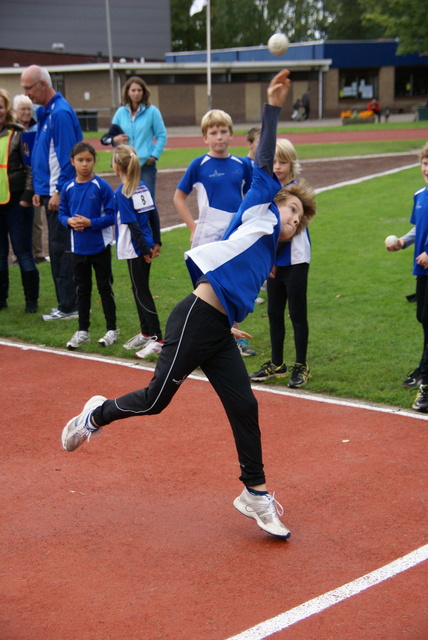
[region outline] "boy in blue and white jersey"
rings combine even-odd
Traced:
[[[420,387],[412,408],[421,412],[428,412],[428,186],[422,188],[415,192],[412,214],[410,221],[414,226],[406,235],[398,239],[395,245],[385,247],[390,251],[395,251],[406,248],[411,245],[415,245],[414,254],[413,273],[416,277],[416,310],[417,320],[422,324],[424,336],[422,356],[419,364],[414,371],[410,372],[407,378],[401,383],[408,388]],[[420,152],[421,168],[423,179],[428,185],[428,143],[426,143]]]
[[[250,381],[232,333],[234,323],[242,321],[254,307],[254,301],[262,283],[268,275],[274,263],[278,239],[287,240],[316,213],[312,194],[304,191],[297,185],[290,192],[280,191],[278,205],[273,201],[281,185],[272,173],[278,120],[290,86],[289,71],[283,70],[272,79],[268,91],[268,104],[264,106],[263,125],[252,185],[222,240],[193,248],[186,252],[187,264],[195,285],[194,292],[177,304],[168,319],[164,344],[152,379],[148,387],[112,400],[97,395],[87,402],[81,414],[70,420],[63,430],[62,441],[64,450],[73,451],[89,438],[92,432],[119,419],[160,413],[167,406],[186,378],[197,366],[201,367],[223,403],[234,435],[241,472],[240,479],[246,487],[234,502],[234,506],[243,514],[254,519],[262,530],[281,538],[288,538],[290,533],[280,520],[282,508],[267,490],[262,455],[257,402],[253,394]]]
[[[218,109],[206,112],[201,122],[202,135],[209,148],[209,152],[193,160],[178,185],[174,197],[174,205],[191,232],[190,240],[193,247],[218,240],[222,238],[251,184],[251,169],[244,159],[230,154],[229,147],[233,134],[233,122],[228,113]],[[192,189],[196,190],[199,213],[198,225],[194,220],[186,200]]]

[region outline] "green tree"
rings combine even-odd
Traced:
[[[211,48],[224,48],[265,45],[271,35],[278,31],[284,31],[292,42],[298,42],[318,39],[323,32],[327,19],[327,15],[324,10],[322,0],[301,0],[301,2],[278,0],[225,0],[211,0]],[[206,49],[206,9],[190,17],[189,12],[192,0],[171,0],[172,43],[174,51]]]
[[[328,16],[327,24],[324,33],[324,37],[329,40],[346,40],[373,39],[385,36],[385,30],[380,24],[365,20],[364,16],[365,8],[360,0],[324,0],[324,8]]]
[[[364,19],[367,24],[374,24],[381,27],[385,36],[397,38],[399,42],[397,52],[400,54],[412,53],[414,52],[428,55],[428,13],[425,5],[418,0],[381,0],[374,6],[370,0],[361,0],[361,3],[365,10]]]

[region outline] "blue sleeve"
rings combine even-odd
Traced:
[[[250,188],[252,180],[253,172],[252,167],[251,169],[250,164],[243,159],[244,169],[244,175],[243,192],[244,196],[247,193]]]
[[[188,195],[190,194],[192,190],[194,185],[199,179],[198,171],[200,166],[201,158],[195,158],[191,163],[177,186],[178,190],[179,189]]]
[[[68,223],[68,219],[73,216],[70,211],[68,197],[68,191],[63,190],[60,197],[60,203],[58,211],[58,219],[62,225],[68,229],[70,229]]]
[[[153,237],[155,243],[161,245],[160,222],[159,214],[156,208],[151,210],[149,214],[149,221]]]
[[[101,197],[104,211],[104,215],[97,218],[90,219],[93,230],[100,230],[110,226],[114,226],[116,210],[114,194],[113,190],[107,182],[98,178],[101,185]]]
[[[70,160],[70,152],[74,145],[83,138],[80,128],[77,128],[76,123],[71,112],[65,109],[58,109],[54,117],[51,121],[52,125],[52,136],[54,147],[60,166],[60,174],[57,181],[56,187],[58,191],[61,191],[66,183],[74,177],[75,172]]]
[[[159,159],[162,153],[167,142],[167,131],[161,114],[158,108],[152,106],[153,112],[153,130],[156,141],[155,147],[152,154],[155,158]]]
[[[264,104],[263,111],[262,125],[259,143],[256,152],[255,162],[260,168],[271,176],[273,175],[273,165],[276,145],[277,127],[281,111],[281,108],[266,104]]]
[[[124,196],[120,189],[116,191],[117,206],[120,212],[120,219],[123,224],[128,224],[134,222],[138,222],[136,214],[133,206],[132,199]]]

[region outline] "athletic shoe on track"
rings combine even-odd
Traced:
[[[69,350],[74,350],[78,349],[81,345],[85,343],[90,342],[90,337],[89,332],[85,331],[76,331],[66,345]]]
[[[119,330],[108,330],[104,336],[98,340],[98,343],[106,347],[111,346],[117,342],[117,337],[119,333]]]
[[[76,311],[71,312],[67,313],[61,311],[57,308],[52,308],[50,314],[43,314],[41,318],[45,321],[48,321],[60,319],[78,319],[78,312]]]
[[[151,336],[145,335],[140,333],[135,336],[126,342],[123,346],[125,349],[132,350],[136,350],[140,349],[146,345],[151,338]]]
[[[422,378],[420,374],[420,369],[418,366],[415,370],[408,373],[408,377],[402,382],[402,386],[403,386],[407,388],[414,388],[418,387],[421,383],[422,382]]]
[[[138,358],[143,359],[149,356],[159,354],[163,347],[163,342],[157,340],[157,336],[152,336],[143,348],[139,351],[134,354]]]
[[[260,370],[256,372],[249,375],[250,380],[255,382],[258,381],[264,381],[276,377],[280,378],[288,376],[288,372],[286,364],[281,364],[283,365],[277,367],[269,360],[263,364]]]
[[[288,383],[288,387],[292,388],[296,388],[304,386],[311,377],[309,368],[307,364],[296,363],[293,367],[292,372],[290,379]]]
[[[291,533],[282,523],[279,519],[278,515],[283,516],[283,508],[277,501],[273,495],[269,494],[257,496],[252,494],[245,488],[240,496],[235,499],[233,504],[238,511],[248,517],[255,519],[259,527],[268,533],[275,536],[283,538],[289,538]]]
[[[428,384],[421,384],[418,391],[416,398],[412,406],[412,408],[418,411],[423,412],[428,412]]]
[[[256,351],[252,349],[249,345],[249,343],[248,339],[244,338],[238,339],[236,337],[236,342],[239,350],[241,354],[243,357],[254,356],[256,355]]]
[[[73,451],[79,447],[85,440],[89,440],[92,434],[100,429],[100,428],[93,425],[90,420],[92,414],[95,409],[103,404],[106,398],[102,396],[94,396],[85,403],[82,413],[71,419],[63,429],[61,438],[63,448],[67,451]]]

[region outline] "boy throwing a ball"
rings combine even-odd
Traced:
[[[304,228],[315,212],[313,194],[297,186],[276,196],[281,186],[273,172],[277,122],[290,87],[289,72],[284,69],[272,79],[267,92],[268,102],[264,107],[262,129],[251,186],[222,240],[198,246],[186,252],[186,260],[194,285],[194,291],[174,308],[168,319],[164,344],[152,380],[147,387],[112,400],[97,395],[87,402],[81,414],[71,419],[64,428],[62,434],[63,449],[74,451],[96,431],[118,419],[158,414],[167,406],[186,378],[199,365],[222,401],[234,435],[244,490],[234,501],[234,507],[244,515],[254,519],[262,530],[281,538],[289,538],[290,532],[281,521],[282,508],[267,489],[263,463],[257,405],[246,369],[231,330],[235,323],[242,322],[254,306],[260,287],[269,274],[274,262],[278,241],[290,239],[298,229]]]

